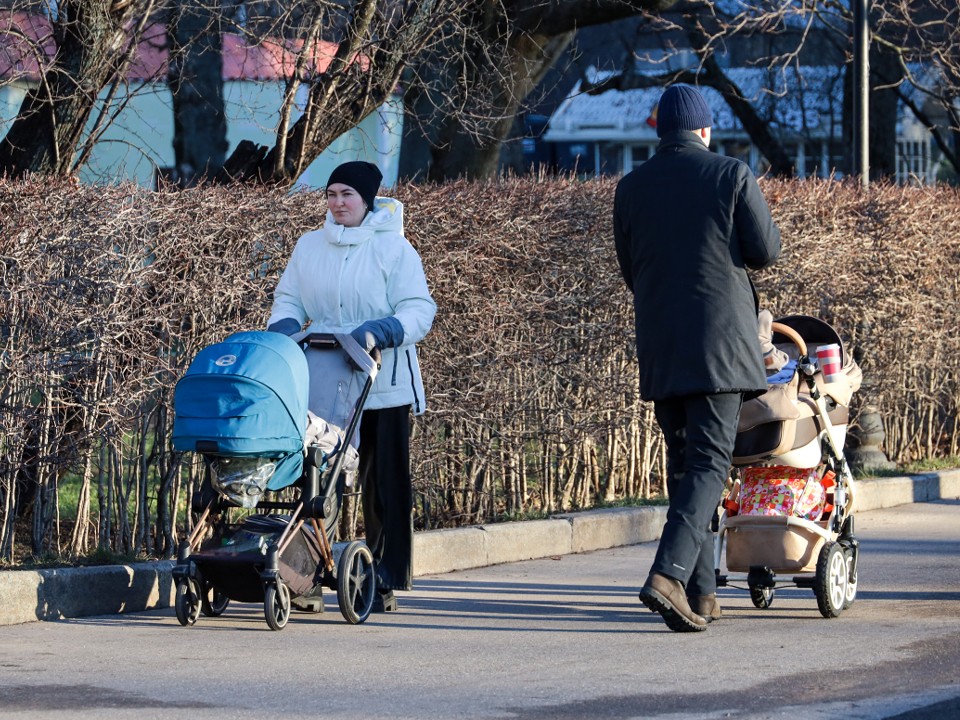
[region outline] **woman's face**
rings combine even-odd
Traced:
[[[333,183],[326,188],[326,195],[329,208],[336,222],[345,227],[355,227],[360,225],[367,211],[364,201],[355,189],[342,183]]]

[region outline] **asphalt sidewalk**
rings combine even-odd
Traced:
[[[510,522],[416,533],[414,540],[415,576],[437,575],[460,570],[657,541],[665,519],[665,506],[604,509],[559,515],[543,520]],[[0,625],[139,611],[173,606],[175,585],[172,575],[173,560],[122,565],[57,569],[0,571]],[[859,480],[857,488],[855,513],[917,502],[960,498],[960,469],[919,475]]]

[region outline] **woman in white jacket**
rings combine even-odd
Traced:
[[[308,324],[311,330],[328,333],[350,333],[367,351],[379,346],[383,362],[365,406],[360,429],[360,477],[366,540],[376,562],[378,586],[373,611],[395,610],[394,590],[412,590],[413,498],[409,458],[410,413],[423,414],[426,405],[415,345],[430,330],[437,308],[429,292],[420,257],[403,235],[403,205],[396,200],[375,196],[383,176],[372,163],[355,161],[342,164],[333,171],[326,186],[328,209],[324,226],[301,236],[277,285],[267,329],[292,335]]]

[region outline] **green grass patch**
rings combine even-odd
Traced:
[[[53,555],[40,557],[28,556],[13,565],[0,564],[0,570],[35,570],[101,566],[124,565],[140,562],[145,562],[155,559],[128,553],[120,553],[102,549],[98,549],[89,555],[71,561]]]
[[[859,479],[878,477],[896,477],[949,470],[960,468],[960,457],[956,456],[926,458],[892,468],[886,469],[875,468],[864,471],[859,469],[854,471],[854,476]]]
[[[656,506],[665,506],[669,504],[669,499],[661,496],[647,498],[639,497],[627,497],[611,501],[599,501],[592,505],[584,507],[572,507],[567,510],[558,510],[551,512],[540,510],[529,510],[521,512],[514,511],[500,514],[494,522],[507,522],[546,519],[554,516],[599,509]]]
[[[960,457],[956,456],[951,456],[940,458],[935,457],[919,460],[904,466],[903,471],[909,474],[950,470],[960,468]]]

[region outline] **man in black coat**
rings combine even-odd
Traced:
[[[656,557],[640,594],[640,601],[659,614],[673,631],[698,631],[721,615],[716,593],[713,544],[709,526],[728,478],[741,402],[766,390],[766,380],[758,331],[758,300],[746,270],[766,267],[780,255],[780,236],[755,179],[746,163],[708,151],[713,115],[700,93],[692,87],[674,84],[665,91],[658,104],[657,132],[661,140],[654,157],[622,178],[617,186],[614,207],[614,235],[618,260],[626,285],[633,292],[641,397],[654,403],[655,416],[665,436],[670,505]]]

